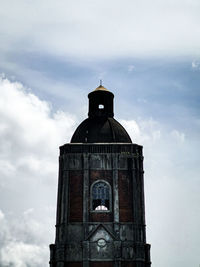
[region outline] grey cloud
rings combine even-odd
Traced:
[[[27,51],[42,51],[68,58],[83,58],[86,60],[90,58],[105,58],[138,56],[161,55],[173,56],[182,55],[196,55],[200,42],[198,31],[200,22],[199,15],[200,5],[198,1],[165,1],[133,1],[129,0],[123,1],[76,1],[35,1],[29,5],[27,1],[14,2],[9,0],[2,3],[1,14],[1,22],[0,30],[3,40],[0,45],[1,51],[9,54],[17,49]]]

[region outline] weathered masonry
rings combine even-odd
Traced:
[[[127,132],[113,117],[113,101],[114,95],[101,85],[88,95],[89,99],[89,117],[81,123],[75,132],[70,143],[60,147],[59,174],[57,208],[56,237],[55,244],[50,245],[50,267],[121,267],[150,267],[150,245],[146,243],[145,217],[144,198],[143,167],[143,161],[142,146],[133,144]]]

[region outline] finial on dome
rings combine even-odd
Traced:
[[[105,91],[109,92],[109,90],[102,85],[102,81],[100,78],[100,85],[93,91]]]

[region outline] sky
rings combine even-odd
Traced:
[[[200,236],[199,232],[200,218],[200,181],[199,177],[200,169],[199,151],[200,145],[200,25],[200,0],[194,0],[108,0],[76,0],[70,1],[40,0],[0,0],[0,183],[0,267],[40,267],[48,266],[49,256],[49,244],[54,243],[55,231],[59,146],[69,142],[74,131],[81,121],[87,117],[88,105],[87,94],[97,87],[101,78],[104,86],[115,94],[115,118],[126,128],[134,143],[143,145],[144,154],[147,242],[151,244],[152,267],[198,267],[200,263]]]

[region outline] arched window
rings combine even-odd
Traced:
[[[93,211],[109,211],[111,208],[111,193],[110,186],[107,182],[103,181],[96,181],[91,187],[91,207]]]

